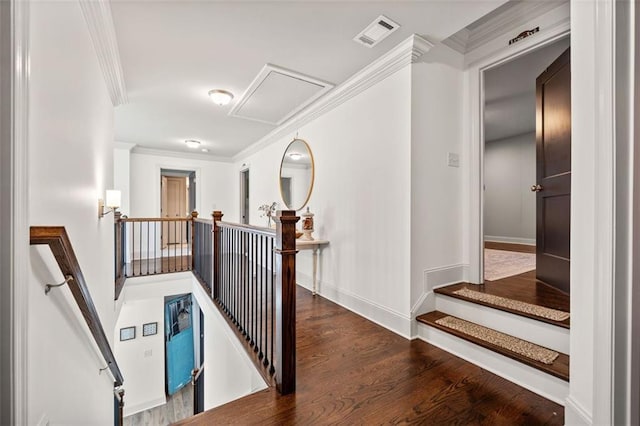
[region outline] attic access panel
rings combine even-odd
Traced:
[[[228,116],[232,116],[275,125],[279,125],[333,88],[333,84],[299,73],[269,64],[266,64],[241,97],[230,111]]]

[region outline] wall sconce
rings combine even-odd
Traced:
[[[99,218],[101,218],[109,213],[114,212],[120,207],[121,203],[121,192],[118,190],[106,190],[106,202],[100,198],[98,201],[98,212]],[[105,211],[105,204],[107,209]]]

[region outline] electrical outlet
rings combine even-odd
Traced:
[[[460,163],[459,154],[449,152],[447,158],[447,163],[449,167],[459,167]]]
[[[152,355],[152,350],[150,349],[148,349],[144,351],[144,355],[145,359],[147,357],[151,357]]]

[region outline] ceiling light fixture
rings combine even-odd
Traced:
[[[292,153],[288,154],[291,159],[295,161],[300,160],[303,156],[302,154],[293,152],[295,153]]]
[[[220,106],[226,105],[232,100],[234,96],[231,92],[225,90],[216,89],[208,91],[208,94],[211,100],[216,104]]]
[[[185,140],[185,145],[186,143],[187,147],[192,148],[192,149],[199,148],[200,144],[200,142],[196,140]]]
[[[206,153],[210,151],[208,150],[210,149],[204,148],[203,147],[202,152]]]

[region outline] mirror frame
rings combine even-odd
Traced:
[[[312,193],[314,187],[315,177],[315,163],[313,153],[309,145],[306,140],[295,137],[286,147],[281,160],[278,177],[278,183],[280,194],[281,199],[283,203],[287,209],[298,211],[303,209],[308,203]],[[303,203],[299,208],[290,208],[286,203],[283,196],[282,179],[282,171],[285,158],[289,149],[292,144],[299,141],[302,142],[306,147],[310,157],[311,163],[311,176],[310,183],[307,194]]]

